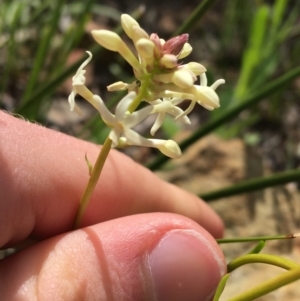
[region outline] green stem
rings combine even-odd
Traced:
[[[293,262],[285,258],[282,258],[278,256],[266,254],[248,254],[240,257],[231,261],[227,266],[227,272],[230,273],[241,266],[252,263],[263,263],[273,265],[288,270],[298,268],[300,268],[300,265]]]
[[[224,275],[219,283],[213,299],[213,301],[218,301],[222,293],[229,278],[230,274],[229,273]]]
[[[90,178],[80,202],[75,218],[73,225],[73,229],[77,229],[79,228],[84,214],[88,205],[91,196],[97,183],[102,171],[103,167],[108,155],[111,148],[112,141],[108,138],[107,138],[104,143],[102,147],[92,171]]]
[[[247,242],[258,241],[277,240],[287,239],[291,239],[297,237],[292,234],[287,234],[289,235],[282,235],[266,236],[248,237],[233,238],[229,238],[219,239],[216,240],[218,244],[234,243]]]
[[[260,297],[267,294],[268,293],[288,284],[299,279],[300,279],[300,268],[290,269],[289,271],[282,274],[273,279],[267,281],[248,291],[228,300],[229,301],[250,301],[255,300]]]
[[[151,76],[149,75],[147,76],[145,76],[145,78],[141,80],[141,85],[138,93],[136,97],[130,105],[128,109],[129,112],[132,113],[135,111],[140,104],[143,99],[147,98],[147,93],[148,93]]]
[[[265,245],[265,241],[264,240],[260,240],[262,241],[259,241],[259,243],[246,253],[249,254],[257,254],[261,252]]]
[[[232,196],[242,193],[251,192],[273,186],[280,185],[295,181],[299,181],[300,177],[300,170],[291,170],[287,171],[266,177],[257,178],[250,180],[225,188],[215,191],[199,195],[206,201],[210,201],[218,199],[225,197]]]

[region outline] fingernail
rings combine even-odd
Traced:
[[[177,301],[209,300],[212,296],[222,276],[225,272],[225,267],[222,260],[216,250],[204,236],[193,230],[173,230],[164,235],[148,256],[148,263],[153,285],[154,293],[156,297],[157,301]]]

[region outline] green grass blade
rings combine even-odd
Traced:
[[[269,11],[269,7],[266,5],[262,5],[257,12],[253,20],[248,45],[244,53],[243,57],[241,74],[236,87],[235,92],[235,98],[240,99],[247,91],[251,86],[251,82],[253,75],[255,67],[261,62],[263,54],[264,49],[263,45],[266,38],[266,31],[268,23]]]
[[[233,196],[242,193],[251,192],[269,187],[280,185],[292,182],[300,181],[300,170],[291,170],[280,173],[275,174],[267,177],[263,177],[257,178],[250,180],[222,189],[212,192],[204,194],[203,193],[200,197],[207,201],[211,201],[219,199],[225,197]]]
[[[278,30],[282,22],[283,18],[287,5],[287,0],[276,0],[273,11],[274,11],[272,20],[271,25],[271,32],[274,33]]]
[[[41,41],[39,42],[39,46],[34,62],[33,66],[27,86],[25,91],[23,97],[20,102],[20,105],[24,105],[28,100],[36,84],[37,84],[39,75],[45,63],[48,53],[50,46],[50,44],[57,29],[58,24],[61,14],[64,0],[57,0],[55,4],[55,8],[52,13],[54,14],[51,19],[51,23],[46,25],[44,29],[43,29]]]
[[[65,67],[68,57],[71,52],[78,44],[83,36],[85,32],[85,27],[87,22],[89,18],[89,14],[92,10],[94,0],[89,0],[82,3],[73,3],[76,4],[76,8],[80,4],[80,8],[74,16],[78,22],[74,23],[64,35],[63,39],[64,41],[62,45],[53,53],[53,61],[55,60],[57,64],[54,64],[49,72],[51,78],[57,74]],[[67,9],[70,9],[71,4],[69,4]],[[78,9],[73,9],[76,11]]]
[[[217,1],[215,0],[203,0],[196,8],[186,21],[177,29],[173,35],[174,36],[179,35],[183,33],[185,33],[191,30],[191,29],[212,6]]]
[[[7,21],[10,30],[9,34],[9,38],[7,42],[7,55],[8,57],[4,66],[4,70],[2,71],[0,85],[0,93],[2,94],[6,88],[8,83],[9,77],[9,75],[15,63],[15,57],[17,45],[16,46],[15,35],[18,28],[18,21],[22,12],[23,4],[21,3],[14,2],[11,6],[7,8],[6,12],[8,13],[10,20],[11,21]],[[4,26],[6,24],[2,24],[4,28]]]

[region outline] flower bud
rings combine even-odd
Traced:
[[[164,54],[162,58],[160,60],[160,64],[165,67],[169,69],[172,69],[177,67],[177,57],[175,55],[171,54]]]
[[[123,42],[119,35],[111,31],[107,30],[92,30],[91,32],[94,38],[100,45],[109,50],[117,52],[119,51],[120,46],[122,43]]]
[[[136,57],[120,37],[119,35],[113,32],[106,30],[94,30],[93,29],[92,34],[95,40],[102,46],[112,51],[119,52],[128,63],[135,69],[139,69],[140,65]]]
[[[205,72],[207,71],[205,67],[202,65],[196,62],[191,62],[185,65],[182,66],[187,66],[196,76],[200,75]]]
[[[107,90],[110,91],[117,91],[124,90],[128,89],[128,84],[125,83],[121,81],[117,81],[119,82],[116,82],[108,86],[107,85]]]
[[[215,91],[210,87],[195,86],[197,91],[197,98],[198,98],[197,102],[202,105],[205,105],[212,108],[212,109],[220,107],[219,98]]]
[[[172,140],[167,140],[162,144],[157,147],[164,155],[165,155],[171,158],[176,159],[181,157],[182,155],[180,148],[176,142]]]
[[[139,39],[140,39],[144,38],[150,40],[150,38],[147,32],[142,29],[141,27],[133,26],[132,31],[132,39],[135,44]]]
[[[191,53],[193,48],[191,46],[189,43],[185,43],[181,52],[180,53],[179,52],[178,59],[181,59],[186,57]]]
[[[169,72],[171,73],[162,73],[154,75],[153,78],[155,81],[163,83],[172,83],[174,72]]]
[[[179,55],[183,48],[185,44],[188,40],[189,36],[188,34],[182,34],[182,35],[174,37],[165,42],[165,43],[163,46],[163,53],[167,53],[177,55],[175,56]]]
[[[138,40],[136,44],[136,48],[138,52],[139,56],[146,59],[153,58],[154,52],[154,43],[149,39],[142,38]]]
[[[183,68],[177,69],[174,73],[172,80],[174,84],[181,88],[185,89],[191,87],[196,79],[196,77],[190,70]]]
[[[153,33],[150,35],[150,39],[154,42],[155,46],[154,50],[155,56],[156,58],[160,58],[163,54],[162,45],[161,40],[160,40],[158,35]]]
[[[138,22],[129,15],[127,14],[122,14],[121,17],[121,24],[124,30],[128,37],[130,37],[132,40],[133,32],[132,30],[134,26],[139,27],[140,27]]]

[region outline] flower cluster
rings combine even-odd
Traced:
[[[75,103],[75,95],[79,94],[93,105],[99,112],[105,123],[112,129],[109,135],[113,147],[128,145],[137,145],[157,148],[164,154],[172,158],[177,158],[181,156],[181,152],[177,143],[171,140],[151,139],[144,138],[136,132],[132,128],[152,114],[157,114],[155,122],[150,131],[152,136],[161,126],[167,113],[176,119],[190,125],[188,115],[197,103],[207,109],[212,110],[219,107],[219,98],[215,91],[219,85],[226,82],[221,78],[210,86],[207,85],[206,70],[200,63],[192,62],[183,65],[178,61],[191,53],[192,48],[188,42],[188,34],[184,34],[165,41],[156,34],[148,35],[133,18],[124,13],[121,17],[121,23],[125,32],[132,41],[136,50],[135,55],[117,33],[106,30],[93,30],[92,35],[99,44],[108,49],[119,53],[132,67],[136,80],[132,83],[125,83],[120,81],[108,86],[108,91],[128,90],[128,94],[119,102],[114,115],[107,109],[103,101],[98,95],[94,95],[85,85],[84,68],[91,60],[92,54],[88,52],[89,57],[79,68],[73,79],[73,90],[69,97],[71,110],[80,111]],[[178,105],[186,99],[192,101],[185,112]],[[142,100],[150,104],[142,109],[136,110]],[[195,84],[198,76],[200,77],[200,85]]]

